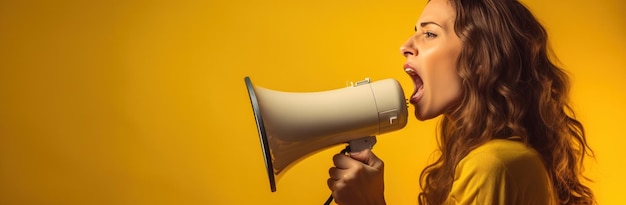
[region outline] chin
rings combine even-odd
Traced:
[[[438,114],[430,113],[426,111],[421,111],[416,108],[415,112],[414,114],[416,118],[420,121],[424,121],[429,120],[438,116]]]

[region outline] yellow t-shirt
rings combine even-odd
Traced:
[[[533,149],[518,141],[503,139],[494,139],[477,148],[472,151],[457,164],[454,181],[449,195],[444,204],[460,204],[467,205],[471,204],[482,205],[488,205],[492,204],[503,205],[535,205],[554,204],[554,198],[549,176],[543,164],[539,154]]]

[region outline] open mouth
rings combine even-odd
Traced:
[[[423,89],[424,85],[422,80],[415,69],[408,65],[404,65],[406,66],[404,68],[406,73],[410,76],[414,84],[414,90],[410,98],[410,103],[415,104],[420,100],[423,95]]]

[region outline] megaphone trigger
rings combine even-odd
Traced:
[[[370,136],[362,138],[361,138],[349,141],[349,148],[348,152],[358,152],[362,151],[366,149],[372,149],[376,142],[376,137],[374,136]]]

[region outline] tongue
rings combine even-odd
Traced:
[[[418,76],[413,76],[414,87],[414,91],[413,95],[415,96],[419,92],[423,89],[423,83],[420,77]]]
[[[414,91],[411,97],[411,101],[414,102],[416,102],[423,94],[423,82],[421,78],[417,75],[412,75],[411,77],[413,81],[414,85]]]

